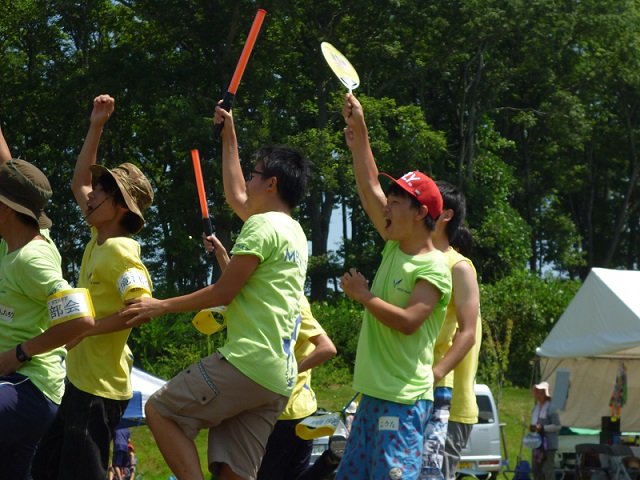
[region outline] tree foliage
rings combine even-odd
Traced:
[[[637,138],[640,133],[640,15],[636,1],[586,0],[456,0],[445,2],[405,0],[339,1],[265,0],[267,16],[240,86],[234,108],[243,163],[250,165],[252,153],[262,144],[292,144],[314,163],[312,190],[296,213],[312,241],[308,291],[314,300],[331,300],[338,294],[335,279],[345,268],[356,267],[372,278],[379,261],[380,240],[361,210],[354,186],[350,154],[342,137],[341,105],[344,89],[320,56],[320,43],[327,40],[347,55],[360,74],[361,84],[356,93],[365,106],[373,150],[381,170],[398,175],[415,168],[463,187],[468,199],[468,223],[477,239],[474,259],[484,284],[517,287],[524,269],[539,277],[550,270],[562,278],[584,278],[591,267],[637,268],[640,255],[639,159]],[[255,1],[189,0],[5,0],[0,5],[0,121],[13,154],[38,164],[52,180],[54,195],[48,211],[55,224],[51,234],[62,252],[66,276],[74,281],[88,234],[68,188],[95,94],[108,93],[116,97],[116,115],[108,122],[100,149],[100,161],[110,167],[128,160],[137,163],[151,180],[157,196],[140,239],[159,296],[194,291],[218,275],[199,245],[201,224],[189,150],[199,148],[215,232],[229,246],[242,225],[225,204],[221,179],[220,144],[211,140],[213,109],[227,87],[257,8]],[[336,253],[328,249],[330,219],[340,207],[346,213],[343,244]],[[519,344],[518,331],[525,309],[507,316],[514,324],[513,344]],[[557,316],[538,311],[539,337]],[[488,292],[482,302],[489,313],[494,298]],[[522,298],[523,308],[532,303]]]
[[[542,277],[522,269],[495,283],[482,285],[481,292],[481,312],[484,327],[483,350],[485,354],[481,356],[478,376],[500,387],[505,383],[528,387],[537,348],[541,345],[546,336],[580,287],[581,281],[562,280],[556,277]]]

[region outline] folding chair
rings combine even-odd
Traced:
[[[610,458],[612,455],[611,447],[609,445],[597,444],[579,444],[575,446],[576,456],[576,480],[605,480],[609,477],[610,469]]]
[[[616,444],[611,447],[612,455],[612,465],[611,480],[635,480],[640,473],[640,460],[635,456],[631,447],[627,445],[622,445]]]
[[[556,477],[560,476],[560,480],[575,480],[576,474],[576,455],[575,451],[573,452],[563,452],[560,454],[559,469],[556,469]]]

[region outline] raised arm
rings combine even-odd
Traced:
[[[12,157],[7,143],[4,137],[1,127],[0,128],[0,165],[5,163],[10,160],[11,160]]]
[[[232,113],[217,106],[214,118],[215,123],[224,123],[225,127],[221,131],[223,181],[226,202],[244,222],[249,218],[248,210],[246,204],[247,198],[245,181],[239,157],[238,146],[233,117]]]
[[[479,289],[475,271],[467,261],[461,261],[456,264],[452,270],[452,284],[456,310],[458,329],[451,346],[443,357],[433,368],[434,378],[436,383],[456,367],[463,359],[476,342],[476,329],[479,318]]]
[[[354,173],[356,181],[356,186],[364,209],[381,236],[386,239],[385,230],[385,223],[383,212],[386,205],[386,197],[378,179],[379,172],[370,146],[367,127],[365,121],[362,106],[352,93],[348,93],[343,104],[343,116],[347,124],[344,130],[346,142],[352,152]]]
[[[95,98],[93,102],[93,110],[90,119],[90,125],[81,151],[77,160],[73,175],[71,188],[78,204],[84,213],[87,209],[88,196],[92,189],[92,176],[89,167],[97,162],[97,153],[103,127],[113,112],[115,107],[115,101],[110,95],[100,95]]]

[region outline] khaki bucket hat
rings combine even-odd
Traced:
[[[44,212],[44,208],[53,194],[49,181],[42,171],[33,165],[21,159],[13,159],[0,166],[0,201],[16,211],[32,218],[37,221],[40,228],[50,228],[53,224]]]
[[[96,179],[105,174],[110,175],[115,181],[123,197],[128,209],[140,219],[140,225],[134,233],[140,232],[145,222],[142,212],[151,206],[154,198],[153,190],[149,181],[137,166],[127,162],[112,169],[109,169],[101,165],[90,165],[90,171]]]

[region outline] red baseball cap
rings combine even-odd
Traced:
[[[443,206],[443,200],[439,189],[433,180],[428,176],[418,171],[412,171],[395,180],[392,176],[384,173],[379,174],[391,180],[417,199],[420,203],[428,208],[429,216],[435,221],[442,212]]]

